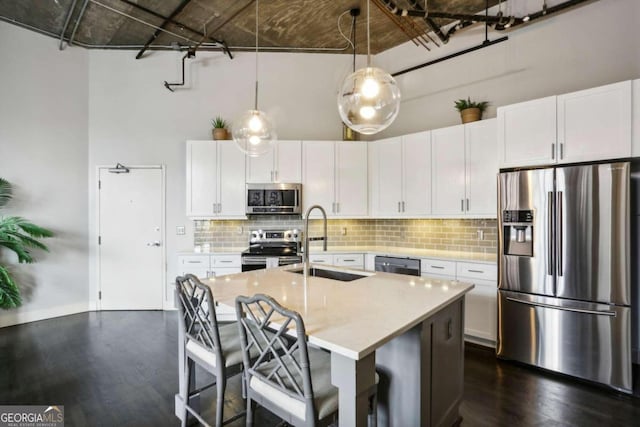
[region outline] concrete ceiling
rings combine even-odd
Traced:
[[[192,46],[202,43],[201,48],[214,47],[214,40],[223,41],[232,51],[255,46],[255,0],[8,0],[0,0],[0,19],[20,25],[59,38],[63,32],[66,40],[72,37],[76,44],[87,47],[139,49],[149,43],[151,49]],[[356,21],[356,45],[358,53],[366,53],[366,2],[359,0],[261,0],[259,19],[260,47],[287,51],[314,51],[352,54],[352,50],[338,30],[338,17],[353,8],[360,7],[362,12]],[[409,41],[412,37],[406,34],[406,28],[413,28],[421,35],[431,30],[422,17],[402,18],[405,31],[387,14],[382,12],[383,0],[371,2],[371,52],[375,54]],[[441,12],[470,15],[484,12],[485,0],[427,0],[429,12]],[[415,10],[426,1],[394,0],[399,7]],[[341,19],[341,29],[349,37],[351,30],[351,16],[347,12]],[[432,39],[424,37],[426,46],[435,50],[440,42],[432,33]],[[432,18],[437,27],[450,23],[452,19]],[[489,0],[490,7],[497,4],[499,0]],[[165,22],[164,18],[172,16],[172,22]],[[153,27],[162,27],[164,32]]]

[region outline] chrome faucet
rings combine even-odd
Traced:
[[[327,218],[326,213],[323,207],[319,205],[311,205],[306,212],[305,216],[304,229],[304,246],[303,259],[304,263],[305,273],[309,271],[310,267],[309,260],[309,241],[323,241],[323,250],[327,252]],[[310,213],[315,209],[319,209],[322,213],[324,224],[324,237],[317,237],[309,238],[309,223]]]

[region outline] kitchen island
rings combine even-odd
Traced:
[[[316,266],[331,272],[347,272],[363,276],[355,280],[347,281],[304,275],[293,271],[302,269],[302,264],[274,269],[258,270],[205,280],[212,290],[214,298],[218,303],[233,306],[238,295],[268,294],[285,306],[300,313],[304,320],[310,344],[331,351],[331,381],[339,390],[339,425],[344,426],[366,426],[368,406],[367,390],[374,384],[376,368],[380,374],[378,415],[380,425],[433,426],[455,424],[459,419],[458,408],[462,397],[463,377],[463,331],[464,295],[473,288],[472,284],[377,272],[349,271],[333,267]],[[176,415],[182,403],[176,398]],[[179,366],[183,366],[182,351]]]

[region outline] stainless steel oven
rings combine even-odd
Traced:
[[[302,197],[302,184],[268,183],[262,184],[248,183],[246,186],[246,213],[249,215],[277,215],[281,214],[290,215],[301,214]]]
[[[292,229],[288,230],[254,230],[251,232],[250,247],[241,254],[241,263],[242,271],[248,271],[269,268],[273,268],[281,266],[294,264],[302,262],[302,258],[299,254],[300,250],[300,239],[301,235],[298,229]]]

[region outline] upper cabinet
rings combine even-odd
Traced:
[[[302,181],[302,172],[301,168],[302,162],[301,156],[302,146],[301,141],[275,141],[273,150],[266,154],[255,158],[247,157],[247,175],[246,182],[251,183],[298,183]]]
[[[186,206],[186,213],[188,217],[197,218],[245,218],[245,156],[232,141],[187,141],[186,160],[186,191],[187,195]]]
[[[495,217],[497,206],[497,183],[498,163],[496,157],[496,119],[489,119],[432,131],[432,146],[433,212],[434,216],[475,217]]]
[[[302,150],[303,166],[303,207],[305,211],[312,205],[321,205],[330,217],[366,217],[368,212],[367,165],[367,145],[363,142],[329,141],[304,141]],[[313,212],[314,217],[319,213]]]
[[[426,216],[431,213],[431,132],[427,131],[398,137],[369,142],[370,181],[371,215],[375,217],[415,217]]]
[[[632,81],[626,81],[558,96],[554,96],[498,108],[498,137],[501,167],[511,167],[601,160],[627,157],[631,156]]]

